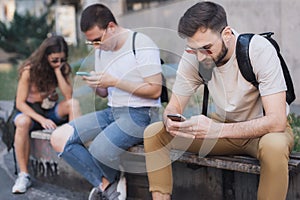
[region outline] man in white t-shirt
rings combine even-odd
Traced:
[[[285,199],[288,187],[288,164],[289,154],[293,146],[293,133],[287,121],[286,110],[286,87],[284,78],[276,51],[266,39],[260,36],[254,36],[250,44],[250,60],[259,85],[258,89],[243,78],[237,64],[235,49],[238,35],[227,23],[225,10],[218,4],[204,1],[196,4],[187,10],[180,20],[178,30],[180,36],[187,39],[187,46],[179,65],[171,99],[164,112],[164,121],[151,124],[144,132],[144,141],[149,184],[153,199],[170,199],[172,192],[172,171],[169,153],[170,149],[178,149],[197,153],[202,156],[209,155],[246,154],[259,159],[261,168],[258,192],[258,199]],[[202,115],[193,116],[183,122],[173,121],[166,116],[170,114],[182,114],[190,98],[196,91],[199,86],[203,84],[203,80],[198,73],[199,61],[205,69],[211,72],[211,77],[207,84],[217,111],[209,117]]]
[[[139,32],[134,40],[135,48],[135,54],[133,51],[133,31],[124,28],[118,25],[111,11],[105,6],[101,4],[93,4],[85,9],[82,14],[80,26],[87,39],[87,44],[93,45],[95,49],[95,71],[92,71],[90,76],[83,76],[83,80],[91,87],[92,87],[99,96],[108,98],[108,108],[92,113],[83,116],[59,128],[53,132],[51,139],[51,144],[61,157],[90,182],[94,187],[89,196],[89,199],[104,199],[125,200],[126,196],[126,187],[125,178],[119,176],[119,161],[120,155],[130,147],[143,141],[143,133],[146,126],[150,123],[153,110],[157,111],[160,106],[160,99],[162,79],[159,50],[152,40],[147,36]],[[91,142],[88,149],[84,146],[87,142]]]

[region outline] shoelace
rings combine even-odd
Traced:
[[[17,184],[23,183],[25,180],[26,178],[29,182],[30,181],[30,177],[25,176],[23,177],[18,177],[16,181]]]
[[[104,200],[109,200],[108,197],[101,192],[100,195],[101,199]]]
[[[100,195],[102,199],[103,200],[118,200],[118,196],[119,197],[121,193],[120,192],[116,192],[116,195],[110,197],[113,199],[109,199],[104,193],[101,193]]]

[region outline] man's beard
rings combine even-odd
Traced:
[[[211,71],[214,67],[223,65],[226,61],[223,61],[224,57],[227,55],[228,49],[225,45],[224,41],[222,39],[222,47],[221,51],[216,58],[217,59],[214,59],[211,57],[206,58],[206,59],[201,62],[203,65],[203,67],[207,69],[211,69]]]
[[[227,62],[228,61],[223,61],[223,60],[227,54],[228,53],[228,49],[225,44],[223,40],[222,41],[222,47],[221,51],[217,57],[214,61],[215,61],[215,65],[218,66],[220,66]]]

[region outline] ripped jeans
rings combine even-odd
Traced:
[[[120,155],[126,151],[130,147],[143,141],[143,131],[150,122],[153,109],[157,109],[158,108],[145,107],[135,108],[129,107],[113,108],[109,107],[109,108],[99,111],[91,113],[75,119],[69,123],[75,130],[68,140],[64,148],[63,152],[58,155],[64,159],[64,160],[83,176],[95,187],[99,186],[102,182],[102,177],[104,177],[111,183],[117,179],[119,174],[119,169]]]

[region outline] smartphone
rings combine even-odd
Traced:
[[[76,75],[83,76],[91,76],[91,74],[87,72],[78,71],[77,70]]]
[[[179,114],[169,114],[166,116],[172,120],[172,121],[176,121],[181,122],[185,121],[186,119],[183,115]]]

